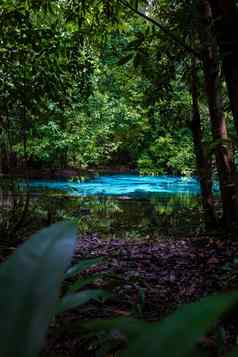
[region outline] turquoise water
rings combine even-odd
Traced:
[[[100,234],[110,235],[114,234],[123,236],[139,234],[143,236],[156,230],[156,234],[173,235],[192,233],[205,230],[204,229],[200,190],[200,185],[197,177],[153,176],[141,176],[133,174],[104,174],[81,182],[77,180],[32,180],[28,182],[36,204],[41,212],[46,212],[45,216],[52,217],[53,221],[70,218],[79,219],[81,232],[100,232]],[[214,184],[214,191],[218,191],[218,185]]]
[[[195,177],[189,178],[169,176],[142,176],[131,174],[108,174],[95,177],[83,182],[72,180],[31,180],[24,184],[17,182],[16,188],[13,184],[13,204],[15,199],[18,186],[21,194],[26,190],[30,190],[29,213],[36,220],[36,224],[48,224],[67,219],[73,219],[82,234],[88,234],[97,233],[106,237],[116,237],[123,238],[144,237],[148,235],[170,237],[198,232],[204,232],[203,216],[199,182]],[[6,182],[2,182],[2,189],[6,196],[9,190]],[[218,191],[218,186],[214,185],[214,191]]]
[[[76,181],[66,181],[34,180],[29,183],[32,188],[38,188],[63,191],[69,195],[74,196],[127,196],[138,197],[149,196],[159,194],[181,194],[200,195],[200,188],[199,181],[194,177],[189,178],[169,176],[143,176],[124,174],[116,174],[112,175],[97,176],[84,182]]]

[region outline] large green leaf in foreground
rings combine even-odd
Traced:
[[[205,298],[198,302],[183,306],[165,320],[158,323],[147,323],[143,321],[127,318],[122,318],[106,321],[96,321],[88,324],[89,327],[96,329],[103,329],[107,330],[118,329],[127,337],[128,342],[128,346],[126,350],[121,351],[120,356],[127,357],[145,357],[149,356],[172,357],[184,357],[192,355],[195,345],[199,340],[203,336],[213,327],[221,316],[238,303],[238,292],[234,292],[228,294],[216,295]]]
[[[64,273],[70,263],[74,249],[76,237],[76,229],[71,223],[59,223],[41,231],[34,235],[17,250],[16,253],[0,266],[0,357],[35,357],[39,352],[43,344],[49,322],[54,314],[58,299],[59,291],[61,283],[64,277]]]

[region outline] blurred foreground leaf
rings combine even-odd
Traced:
[[[128,346],[126,350],[120,351],[120,356],[127,357],[137,356],[138,357],[154,356],[169,357],[183,357],[192,355],[196,344],[204,335],[206,335],[222,316],[225,313],[237,304],[238,300],[238,292],[234,292],[229,294],[217,295],[204,298],[198,302],[183,306],[163,321],[156,323],[150,323],[130,318],[120,318],[106,321],[95,321],[86,325],[94,329],[110,331],[112,329],[118,329],[128,338]]]
[[[15,254],[0,266],[0,282],[1,286],[0,303],[0,357],[32,357],[37,356],[43,344],[49,322],[54,314],[59,295],[60,285],[64,278],[64,272],[69,265],[73,254],[76,237],[76,229],[71,223],[59,223],[43,230],[33,236],[16,250]]]

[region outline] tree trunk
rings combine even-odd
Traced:
[[[207,229],[216,228],[217,225],[217,221],[214,208],[214,204],[212,190],[211,163],[206,156],[202,139],[203,137],[199,107],[198,98],[197,79],[196,64],[196,60],[193,56],[192,63],[191,81],[192,107],[192,119],[191,126],[193,138],[194,148],[196,159],[196,165],[200,183],[202,198],[202,202],[206,227]]]
[[[226,124],[224,115],[223,104],[220,88],[218,48],[211,32],[211,19],[212,21],[210,5],[207,0],[200,0],[200,4],[199,8],[202,22],[199,32],[200,32],[200,37],[203,48],[202,53],[202,58],[205,80],[206,93],[208,98],[208,104],[215,149],[216,162],[218,171],[223,209],[223,221],[225,228],[230,229],[233,225],[237,223],[237,203],[235,179],[235,168],[232,148],[228,138]]]
[[[236,130],[238,135],[238,12],[235,0],[209,0],[211,8],[215,26],[215,32],[217,41],[220,49],[220,53],[222,58],[223,69],[227,85],[231,108],[233,115],[235,123]]]

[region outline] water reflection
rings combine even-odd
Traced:
[[[170,195],[172,194],[158,194],[152,197],[140,198],[95,196],[83,197],[68,197],[53,191],[43,192],[37,198],[37,207],[45,216],[49,223],[53,222],[59,219],[73,219],[78,226],[81,233],[92,233],[97,232],[104,236],[127,237],[135,237],[158,234],[166,235],[195,233],[195,229],[200,231],[204,230],[202,218],[201,204],[199,196],[185,194]]]
[[[112,236],[130,238],[148,235],[166,235],[193,234],[204,230],[199,184],[196,178],[184,179],[184,178],[161,176],[163,177],[142,177],[134,175],[110,175],[105,176],[99,176],[94,179],[85,182],[73,181],[28,181],[29,186],[23,185],[25,192],[30,192],[30,200],[27,204],[27,215],[25,211],[24,216],[30,224],[34,221],[39,229],[41,224],[46,225],[62,219],[72,219],[79,227],[81,233],[92,233],[97,232],[105,236]],[[4,225],[8,214],[6,210],[3,211]],[[2,193],[6,186],[2,185]],[[15,192],[12,197],[17,197]]]

